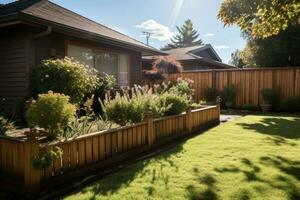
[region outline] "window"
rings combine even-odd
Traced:
[[[119,86],[128,86],[129,82],[128,80],[129,60],[128,55],[124,54],[110,52],[104,51],[95,50],[88,48],[71,45],[68,45],[68,57],[72,57],[76,60],[89,66],[96,68],[102,76],[105,73],[111,75],[115,77]]]
[[[93,50],[92,49],[76,46],[72,45],[68,45],[68,53],[67,51],[68,56],[73,58],[79,62],[89,66],[90,67],[94,67],[94,66]]]

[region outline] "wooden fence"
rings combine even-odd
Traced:
[[[300,96],[300,68],[290,67],[288,68],[266,68],[240,69],[218,70],[209,70],[193,72],[186,72],[175,74],[168,75],[167,81],[175,80],[180,77],[184,78],[188,78],[194,81],[195,93],[194,99],[197,101],[204,100],[204,90],[207,88],[215,88],[221,91],[223,87],[230,84],[234,84],[238,86],[239,92],[236,98],[236,105],[239,107],[244,104],[249,103],[258,105],[262,102],[261,91],[262,89],[267,88],[276,89],[280,90],[282,100],[283,99],[293,96]],[[145,81],[146,84],[150,82]]]
[[[208,107],[186,112],[179,115],[155,119],[149,116],[146,122],[101,132],[85,135],[73,139],[47,144],[41,144],[33,138],[28,140],[23,141],[1,136],[0,139],[0,171],[1,175],[0,182],[1,187],[10,185],[20,191],[26,192],[30,191],[34,193],[51,186],[59,184],[69,179],[73,179],[77,177],[103,167],[111,166],[117,162],[123,161],[133,156],[155,148],[164,143],[177,138],[184,137],[198,130],[207,128],[218,124],[220,115],[220,106],[212,106]],[[55,147],[59,147],[63,150],[63,154],[61,158],[54,161],[51,166],[46,169],[42,170],[35,169],[32,165],[32,158],[43,150],[47,151]],[[19,184],[17,187],[15,183]]]

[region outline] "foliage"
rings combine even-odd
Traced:
[[[157,104],[159,108],[162,108],[163,112],[162,111],[163,116],[166,116],[177,115],[183,112],[188,108],[190,104],[189,100],[185,96],[181,96],[175,93],[165,93],[161,95],[159,95],[159,99]]]
[[[193,96],[195,91],[193,88],[193,80],[185,78],[186,79],[179,78],[174,81],[170,81],[166,83],[164,81],[163,83],[158,85],[154,85],[154,89],[155,93],[162,94],[168,92],[174,93],[180,96],[186,96],[191,102],[192,100],[192,96]]]
[[[181,63],[177,60],[175,56],[170,55],[168,56],[159,56],[153,63],[153,67],[152,65],[153,70],[157,71],[159,74],[172,73],[179,73],[183,71],[183,67]]]
[[[246,64],[244,63],[243,58],[241,54],[242,52],[240,50],[236,50],[235,52],[231,54],[231,59],[229,63],[234,66],[239,68],[243,68]]]
[[[40,67],[33,69],[30,76],[30,85],[31,95],[35,96],[41,93],[45,93],[51,90],[52,91],[70,96],[71,102],[76,103],[81,103],[87,95],[93,93],[98,86],[99,82],[98,74],[96,70],[88,67],[72,59],[65,57],[67,58],[62,59],[48,60],[43,61]]]
[[[192,103],[189,95],[192,92],[188,85],[186,81],[181,80],[171,86],[166,84],[162,87],[161,87],[159,92],[153,93],[153,91],[147,87],[140,87],[136,86],[129,91],[124,89],[121,94],[119,91],[113,99],[110,95],[106,95],[106,97],[102,104],[103,109],[105,118],[108,120],[121,125],[125,125],[129,123],[135,123],[140,122],[144,120],[148,112],[152,112],[154,115],[154,117],[164,116],[168,116],[174,114],[178,114],[182,112]],[[158,91],[157,87],[154,91]]]
[[[228,102],[232,103],[234,102],[239,90],[237,86],[233,84],[231,84],[226,86],[225,86],[221,92],[221,98],[224,102]]]
[[[253,38],[266,38],[274,35],[278,35],[282,31],[286,30],[289,26],[293,25],[300,26],[300,4],[299,0],[271,0],[267,1],[255,0],[250,1],[246,0],[224,0],[221,6],[218,16],[225,25],[231,25],[235,24],[239,26],[244,32],[250,33]]]
[[[215,88],[207,88],[204,90],[204,94],[205,100],[209,103],[215,103],[218,96],[219,95],[219,91]]]
[[[58,135],[63,129],[67,127],[70,122],[74,120],[75,113],[77,108],[69,102],[69,97],[62,94],[56,93],[50,91],[46,94],[42,94],[38,95],[38,99],[36,101],[32,101],[25,115],[26,119],[31,126],[38,126],[47,130],[50,138],[54,138],[58,136]]]
[[[185,47],[200,45],[204,44],[202,43],[204,42],[200,39],[198,39],[199,37],[198,31],[194,29],[192,21],[189,19],[185,21],[183,26],[181,27],[176,26],[178,33],[175,37],[171,39],[171,44],[169,44],[165,47],[161,49],[163,49],[165,50],[174,48]]]
[[[300,112],[300,98],[299,96],[297,97],[290,97],[284,100],[280,103],[280,111],[289,112]]]
[[[14,123],[9,121],[9,120],[4,117],[0,116],[0,135],[5,135],[7,131],[13,130],[15,128]]]
[[[258,111],[259,109],[259,107],[257,105],[253,104],[244,104],[242,107],[243,110],[254,111]]]
[[[277,67],[296,66],[300,66],[300,57],[298,56],[300,53],[300,37],[297,36],[300,35],[300,27],[291,26],[277,35],[263,39],[254,39],[250,37],[247,38],[248,41],[246,47],[241,51],[239,55],[239,59],[248,67]]]
[[[68,126],[60,136],[63,138],[73,138],[78,137],[78,136],[101,131],[106,130],[111,128],[115,128],[118,126],[117,125],[107,121],[103,120],[100,116],[96,116],[94,113],[92,108],[93,104],[93,99],[88,99],[81,110],[86,115],[81,116],[77,114],[75,118]]]
[[[265,88],[266,89],[262,89],[261,92],[263,100],[264,105],[265,104],[268,104],[272,106],[273,109],[277,107],[279,102],[280,97],[280,93],[279,89],[275,89]]]
[[[99,114],[97,115],[102,114],[102,109],[99,99],[103,100],[105,98],[105,94],[110,91],[114,91],[112,90],[117,86],[117,82],[115,77],[111,75],[105,74],[99,78],[99,83],[96,89],[93,93],[92,95],[93,97],[93,104],[92,106],[94,113]]]
[[[156,101],[157,96],[153,94],[151,89],[145,88],[140,88],[136,86],[130,90],[132,91],[123,90],[123,95],[118,91],[114,99],[110,95],[106,95],[104,102],[102,102],[103,112],[104,110],[104,116],[109,120],[121,125],[125,125],[128,123],[135,123],[140,122],[144,120],[147,112],[150,111],[155,111],[154,105]],[[131,91],[131,95],[129,94]]]
[[[45,150],[41,152],[37,155],[32,158],[32,164],[34,168],[38,169],[43,170],[50,166],[51,166],[52,162],[59,158],[63,155],[63,152],[61,148],[56,146],[52,149],[54,150],[46,151]]]

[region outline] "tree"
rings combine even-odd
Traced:
[[[189,19],[187,20],[186,20],[183,26],[179,27],[178,26],[176,27],[178,32],[178,34],[174,37],[171,39],[171,44],[167,44],[165,47],[161,48],[165,50],[168,49],[183,47],[187,47],[191,46],[202,45],[203,43],[204,42],[200,39],[198,39],[199,37],[198,31],[193,28],[193,24],[191,20]]]
[[[260,67],[277,67],[296,66],[300,66],[300,36],[300,28],[298,27],[292,26],[276,35],[263,39],[255,39],[249,38],[246,48],[243,51],[243,61],[248,65],[254,65]]]
[[[229,63],[236,67],[241,68],[245,66],[246,65],[243,60],[241,53],[243,53],[239,50],[237,50],[231,54],[231,59]]]
[[[300,1],[298,0],[235,0],[224,0],[222,4],[219,12],[218,17],[225,25],[231,25],[235,24],[239,26],[241,30],[246,32],[250,34],[254,39],[262,38],[266,38],[275,35],[277,35],[291,26],[300,26]]]

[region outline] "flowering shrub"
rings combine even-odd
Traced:
[[[48,138],[54,138],[58,136],[67,126],[70,122],[74,120],[76,110],[75,106],[69,103],[69,97],[62,94],[56,93],[50,91],[46,94],[42,94],[38,95],[37,101],[33,101],[26,112],[25,117],[28,122],[31,126],[37,126],[45,129],[48,133]]]
[[[157,96],[153,94],[151,89],[145,88],[140,88],[136,86],[130,90],[131,95],[129,95],[129,91],[123,90],[122,95],[118,92],[115,97],[116,98],[112,98],[108,94],[102,104],[105,117],[109,120],[121,125],[124,125],[128,123],[134,123],[144,121],[147,110],[148,111],[158,112],[154,105],[157,100]]]
[[[102,104],[105,117],[109,120],[121,125],[124,125],[128,123],[133,123],[140,122],[144,120],[147,112],[151,111],[155,117],[166,116],[179,114],[185,110],[191,103],[187,97],[188,96],[181,96],[175,92],[153,93],[152,90],[146,87],[141,88],[137,86],[131,89],[130,96],[128,91],[123,91],[122,95],[118,92],[115,98],[111,98],[111,97],[107,95],[106,98]]]
[[[38,94],[45,93],[51,90],[52,91],[64,94],[70,96],[71,102],[76,103],[82,103],[86,95],[93,93],[99,85],[99,81],[98,74],[96,70],[88,67],[72,59],[66,57],[65,59],[47,60],[43,61],[40,67],[33,69],[30,76],[30,83],[31,95],[35,97]]]

